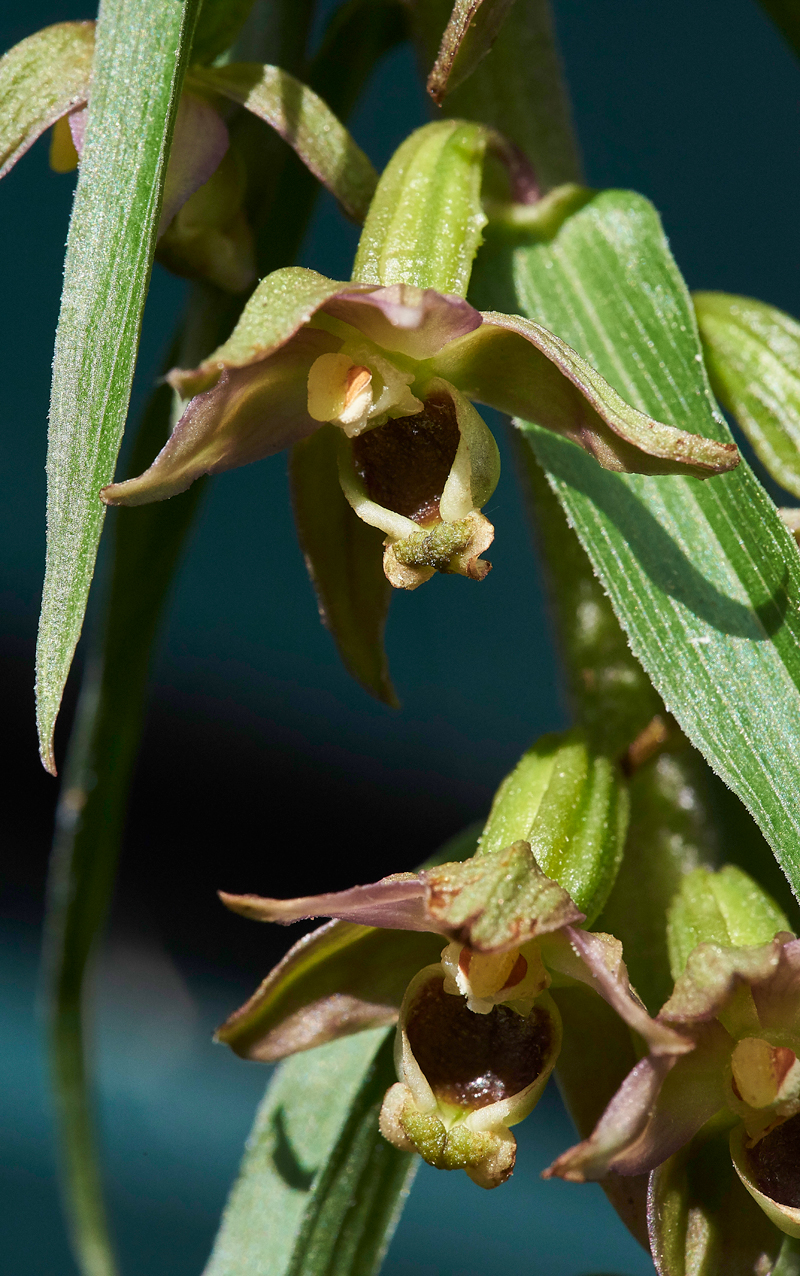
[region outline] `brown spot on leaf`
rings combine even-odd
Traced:
[[[535,1006],[529,1016],[524,1018],[506,1006],[495,1006],[489,1014],[478,1014],[469,1010],[464,998],[443,992],[443,981],[433,980],[424,986],[410,1010],[406,1030],[416,1060],[438,1099],[446,1103],[477,1109],[517,1094],[536,1079],[547,1064],[553,1035],[550,1017],[542,1007]]]
[[[439,514],[439,502],[459,444],[460,436],[452,400],[444,397],[427,401],[422,412],[387,422],[354,438],[352,444],[354,465],[370,498],[383,507],[403,515],[422,525],[435,521]]]

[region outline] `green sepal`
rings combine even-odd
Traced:
[[[697,292],[693,298],[709,376],[715,395],[724,408],[733,415],[771,476],[784,488],[800,498],[800,323],[775,307],[749,298],[713,292]]]
[[[4,175],[42,133],[68,111],[85,105],[88,95],[95,45],[95,22],[58,22],[21,41],[0,59],[0,178]]]
[[[249,1001],[220,1027],[215,1037],[243,1057],[269,1061],[319,1045],[335,1037],[394,1022],[408,983],[421,967],[438,960],[445,940],[437,934],[384,930],[334,920],[311,933],[294,945]],[[423,869],[473,856],[475,852],[477,829],[473,824],[449,840],[423,864]]]
[[[374,285],[407,284],[465,297],[472,265],[486,220],[480,199],[483,164],[489,132],[481,125],[451,119],[427,125],[411,134],[395,153],[381,176],[362,232],[353,269],[353,280]]]
[[[444,32],[437,57],[426,84],[427,91],[439,106],[446,95],[468,78],[490,50],[509,11],[515,0],[455,0],[453,10]]]
[[[338,477],[338,430],[327,424],[292,449],[290,464],[290,483],[298,537],[317,598],[321,619],[332,635],[347,670],[370,694],[396,708],[398,703],[389,673],[383,635],[392,589],[381,567],[382,534],[358,518],[343,494]]]
[[[257,63],[232,63],[222,67],[194,67],[186,80],[189,85],[221,96],[242,106],[268,124],[290,145],[309,170],[332,193],[348,216],[360,222],[364,219],[377,183],[377,175],[369,159],[355,142],[347,129],[313,90],[279,67]]]
[[[170,385],[184,398],[189,399],[214,385],[219,379],[221,371],[228,367],[240,367],[259,360],[265,352],[281,347],[301,327],[308,322],[318,309],[335,294],[348,286],[301,267],[284,267],[272,272],[263,279],[248,300],[230,337],[193,370],[175,369],[169,376]]]
[[[566,890],[585,916],[589,927],[601,910],[611,890],[621,862],[628,819],[627,789],[618,770],[608,757],[591,752],[581,731],[545,736],[535,743],[500,785],[480,842],[480,853],[491,853],[520,839],[528,841],[543,872]]]
[[[478,952],[500,952],[518,947],[537,935],[552,932],[581,919],[581,914],[563,888],[544,874],[534,858],[528,841],[516,840],[511,845],[491,852],[481,851],[467,862],[446,864],[426,872],[428,891],[427,910],[433,921],[442,925],[442,933],[448,933]]]
[[[336,1038],[394,1022],[407,985],[421,967],[438,960],[445,940],[435,934],[384,930],[334,920],[300,940],[270,974],[249,1001],[218,1029],[215,1039],[230,1046],[234,1052],[244,1058],[270,1062],[319,1045]]]
[[[754,879],[737,867],[728,865],[718,871],[698,867],[683,879],[669,910],[667,932],[672,975],[675,980],[684,972],[689,955],[698,944],[710,942],[725,947],[754,947],[769,943],[779,931],[790,931],[789,922],[781,909]]]
[[[724,1119],[711,1129],[704,1131],[690,1144],[667,1160],[650,1176],[649,1199],[650,1241],[658,1271],[668,1276],[690,1276],[702,1272],[704,1276],[731,1276],[735,1273],[773,1272],[784,1238],[754,1202],[734,1172],[728,1146],[728,1124]]]

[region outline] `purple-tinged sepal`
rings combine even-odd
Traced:
[[[653,1170],[690,1142],[711,1119],[734,1127],[733,1149],[735,1168],[755,1200],[762,1196],[776,1200],[780,1210],[793,1209],[800,1200],[800,1173],[791,1152],[800,1124],[800,942],[787,930],[782,912],[758,885],[738,869],[727,868],[716,874],[700,868],[686,878],[670,911],[670,946],[676,980],[674,991],[655,1022],[682,1035],[693,1048],[682,1057],[659,1056],[654,1049],[633,1068],[605,1110],[590,1137],[558,1158],[548,1173],[575,1180],[600,1179],[610,1172],[631,1176]],[[747,946],[730,944],[736,938],[757,941]],[[685,950],[692,939],[701,939],[687,955]]]

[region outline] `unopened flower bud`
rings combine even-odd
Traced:
[[[482,852],[490,852],[522,838],[529,842],[539,865],[547,875],[565,888],[591,924],[603,907],[619,870],[628,822],[627,790],[619,771],[608,757],[591,753],[581,732],[544,736],[530,748],[500,786],[480,842]]]
[[[410,984],[400,1011],[395,1063],[400,1081],[388,1091],[381,1111],[380,1130],[396,1147],[416,1151],[430,1164],[442,1169],[464,1169],[477,1185],[492,1188],[505,1181],[513,1171],[516,1143],[508,1128],[528,1115],[538,1100],[560,1051],[561,1026],[557,1008],[543,991],[524,1014],[501,1001],[475,1014],[442,964],[424,968]],[[500,962],[492,975],[488,965],[482,972],[490,987],[509,976]],[[521,954],[512,951],[505,964],[515,968]],[[453,953],[447,959],[452,970]]]

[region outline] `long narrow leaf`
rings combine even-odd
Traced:
[[[284,1061],[276,1072],[258,1112],[239,1176],[233,1190],[204,1276],[350,1276],[368,1276],[376,1270],[392,1232],[413,1167],[412,1158],[383,1143],[376,1127],[382,1094],[394,1080],[391,1052],[392,1031],[377,1029],[335,1041]]]
[[[54,773],[53,731],[66,679],[81,629],[104,515],[98,489],[111,481],[124,426],[154,248],[171,133],[193,30],[197,0],[105,0],[100,12],[89,121],[67,246],[64,289],[55,349],[48,458],[48,546],[37,659],[37,715],[42,761]]]
[[[140,735],[151,644],[169,583],[203,488],[199,486],[174,501],[117,515],[114,565],[102,653],[91,660],[83,685],[59,803],[51,864],[45,934],[45,973],[48,1000],[51,1074],[59,1138],[63,1194],[76,1258],[87,1276],[103,1276],[114,1271],[96,1156],[84,1044],[83,988],[86,968],[98,933],[104,924],[112,892],[129,786]],[[137,439],[132,464],[161,445],[169,430],[171,391],[163,385],[153,399]]]
[[[732,473],[701,484],[691,479],[626,477],[604,472],[577,449],[531,426],[524,427],[627,632],[633,650],[690,739],[754,815],[796,892],[800,883],[800,558],[774,507],[744,462]],[[729,436],[709,393],[691,302],[664,237],[657,214],[644,198],[627,192],[605,192],[567,220],[552,241],[498,240],[484,257],[479,286],[481,299],[499,308],[518,308],[559,334],[601,372],[628,401],[663,420],[721,440]]]

